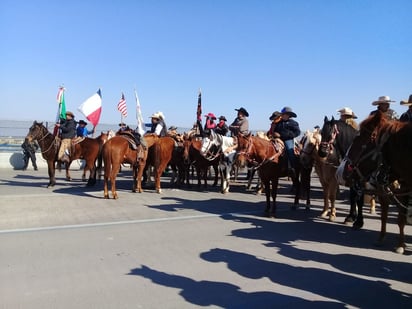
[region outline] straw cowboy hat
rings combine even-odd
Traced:
[[[273,120],[282,115],[281,114],[281,113],[277,111],[276,111],[274,112],[273,112],[269,119],[269,120]]]
[[[221,120],[226,121],[228,120],[224,117],[226,116],[221,116],[217,119]]]
[[[291,117],[297,118],[295,117],[297,117],[296,113],[294,113],[290,107],[285,107],[281,110],[281,114],[287,114]]]
[[[81,120],[77,123],[80,125],[87,125],[87,122],[83,121],[85,120]]]
[[[70,111],[66,111],[66,116],[71,116],[73,119],[75,117],[73,113]]]
[[[345,115],[350,116],[355,119],[359,118],[354,114],[354,113],[351,108],[347,107],[345,107],[336,111],[339,112],[341,116]]]
[[[241,107],[239,109],[235,109],[235,111],[237,111],[241,113],[247,117],[249,117],[249,114],[245,108]]]
[[[372,102],[372,105],[377,105],[387,103],[389,104],[396,101],[391,100],[389,96],[380,96],[377,101]]]
[[[208,113],[208,114],[204,116],[212,119],[215,120],[216,120],[216,116],[212,113]]]
[[[165,118],[162,112],[158,111],[160,112],[156,112],[152,114],[149,118],[161,119],[164,120]]]
[[[410,106],[412,105],[412,95],[410,95],[408,101],[404,100],[401,100],[400,103],[401,105]]]

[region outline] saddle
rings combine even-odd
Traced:
[[[271,139],[272,145],[275,151],[275,154],[269,159],[275,163],[277,163],[279,162],[279,158],[285,153],[285,146],[283,141],[278,137]]]
[[[118,135],[124,138],[128,141],[130,148],[134,150],[137,150],[139,145],[140,145],[140,136],[138,133],[134,133],[129,131],[122,131],[118,132]]]

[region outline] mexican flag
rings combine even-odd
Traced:
[[[60,86],[59,89],[57,96],[57,101],[59,104],[59,111],[58,116],[61,119],[66,119],[66,107],[64,94],[65,88],[62,86]],[[55,121],[58,122],[58,119]]]
[[[96,93],[89,98],[78,107],[78,109],[95,127],[98,123],[100,118],[102,107],[101,89],[99,89]]]

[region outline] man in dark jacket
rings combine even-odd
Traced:
[[[62,119],[60,124],[56,124],[60,128],[61,136],[61,145],[59,151],[58,158],[61,162],[65,163],[69,163],[70,161],[70,156],[69,158],[70,153],[71,143],[73,138],[76,137],[76,122],[74,119],[74,115],[72,112],[68,111],[66,113],[66,119]]]
[[[280,135],[281,140],[284,142],[288,159],[289,176],[294,177],[297,164],[297,157],[294,152],[294,139],[299,136],[301,132],[299,126],[298,122],[291,118],[296,118],[297,116],[290,107],[284,107],[281,111],[281,115],[282,119],[278,122],[274,130],[276,132]]]
[[[31,159],[32,165],[35,171],[36,170],[37,171],[38,170],[36,162],[36,158],[35,153],[39,147],[36,141],[29,142],[27,137],[21,146],[23,149],[24,156],[23,161],[24,159],[24,165],[23,170],[26,170],[28,166],[29,162],[29,159]]]
[[[408,107],[407,111],[402,114],[400,118],[400,121],[405,122],[412,122],[412,95],[410,95],[408,101],[404,100],[400,101],[400,104],[404,106],[408,106]]]

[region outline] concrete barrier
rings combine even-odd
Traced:
[[[0,152],[0,169],[6,169],[19,170],[23,169],[24,164],[23,157],[23,152]],[[47,169],[47,162],[42,157],[40,153],[36,153],[36,162],[39,169],[43,168]],[[84,160],[76,160],[71,163],[70,169],[84,169]],[[29,161],[28,169],[32,169],[31,159]]]

